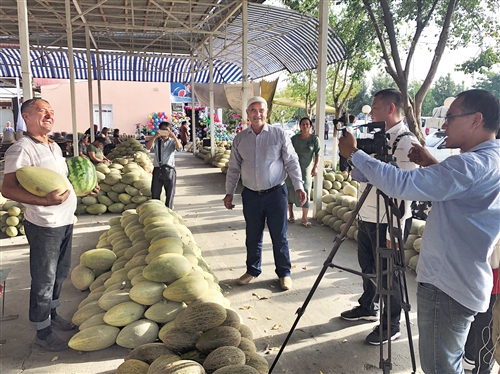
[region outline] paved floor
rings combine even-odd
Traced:
[[[289,225],[288,236],[293,266],[293,290],[285,292],[281,291],[274,269],[269,234],[264,236],[263,274],[248,286],[236,286],[233,280],[245,272],[244,224],[240,196],[235,196],[236,209],[227,211],[222,205],[225,177],[220,170],[205,164],[187,152],[177,155],[178,177],[175,210],[185,218],[187,224],[204,251],[204,257],[209,262],[228,298],[253,332],[257,348],[271,364],[295,320],[297,309],[303,305],[333,245],[334,231],[312,220],[313,226],[308,229],[297,223]],[[277,364],[274,373],[312,374],[317,373],[379,373],[379,347],[364,344],[364,339],[376,323],[347,322],[339,318],[340,312],[355,306],[361,291],[361,278],[337,269],[328,269]],[[31,328],[27,314],[30,284],[27,243],[24,237],[0,239],[0,268],[13,268],[7,282],[5,314],[19,314],[19,319],[0,322],[0,339],[7,341],[0,345],[0,372],[7,374],[30,373],[113,373],[129,350],[116,346],[96,352],[82,353],[69,350],[57,354],[44,352],[31,346],[35,331]],[[107,214],[102,216],[80,216],[75,229],[73,251],[73,266],[77,265],[80,254],[94,246],[100,234],[108,228],[107,220],[114,215]],[[412,373],[406,323],[402,321],[403,336],[392,344],[393,373]],[[60,312],[65,317],[70,318],[87,293],[78,291],[66,280],[63,289]],[[333,261],[344,266],[357,268],[356,242],[346,239]],[[410,313],[410,326],[416,346],[418,341],[415,306]],[[407,274],[411,304],[415,305],[415,275]],[[71,332],[61,334],[66,340],[71,337]],[[418,363],[418,349],[415,347]]]

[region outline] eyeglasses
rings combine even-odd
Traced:
[[[468,112],[466,113],[459,114],[453,115],[448,115],[444,117],[446,123],[447,122],[451,122],[449,121],[455,118],[463,117],[473,115],[477,112]]]

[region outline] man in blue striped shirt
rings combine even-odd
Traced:
[[[500,140],[494,139],[500,127],[500,100],[489,92],[482,90],[469,90],[459,94],[448,110],[444,125],[447,148],[461,148],[461,154],[452,156],[439,163],[418,143],[409,152],[410,160],[427,167],[408,171],[399,169],[370,157],[356,148],[356,141],[352,135],[348,134],[340,140],[340,152],[354,164],[353,177],[367,181],[388,195],[400,199],[422,201],[432,201],[433,206],[428,218],[422,240],[417,272],[418,289],[417,294],[420,362],[425,373],[463,373],[462,357],[467,334],[475,314],[487,310],[493,283],[492,271],[488,261],[493,251],[493,246],[500,238]]]
[[[280,280],[280,285],[283,290],[289,290],[293,284],[290,276],[291,266],[287,237],[287,189],[284,182],[288,173],[293,183],[294,188],[301,204],[305,203],[306,199],[298,157],[289,139],[281,128],[270,126],[265,123],[267,116],[267,102],[262,97],[256,96],[249,100],[247,107],[247,114],[252,125],[238,134],[233,141],[226,179],[226,195],[223,200],[226,209],[234,209],[233,198],[240,176],[244,187],[242,194],[243,212],[246,224],[247,272],[236,281],[241,285],[245,285],[261,274],[263,232],[266,220],[272,241],[276,272]]]

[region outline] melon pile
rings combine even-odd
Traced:
[[[0,201],[4,201],[0,205],[0,230],[8,236],[13,237],[25,234],[23,222],[24,222],[24,212],[25,208],[20,203],[3,198],[0,193]]]
[[[144,168],[147,172],[151,173],[153,169],[153,164],[150,156],[148,151],[137,139],[133,138],[129,138],[116,146],[108,155],[107,157],[111,160],[124,157],[129,158],[133,158],[137,164]]]
[[[212,158],[210,147],[200,147],[200,149],[196,156],[204,160],[205,164],[210,164],[216,167],[220,168],[223,173],[227,173],[227,166],[229,159],[231,151],[224,148],[220,147],[215,148],[215,153]]]
[[[323,209],[317,213],[315,218],[320,222],[338,232],[342,231],[346,223],[350,217],[357,204],[357,189],[359,185],[357,181],[350,180],[350,175],[346,172],[342,173],[326,172],[324,174],[322,203],[324,203]],[[357,240],[357,220],[354,220],[347,233],[348,238]]]
[[[137,157],[121,157],[115,159],[111,165],[101,164],[96,165],[97,177],[99,181],[100,191],[98,194],[93,196],[89,195],[84,197],[78,198],[78,204],[75,213],[77,215],[87,213],[96,215],[104,213],[108,211],[114,213],[119,213],[129,209],[134,209],[151,198],[151,174],[144,169],[139,162],[136,162]],[[141,152],[136,153],[144,156],[139,157],[148,157],[151,163],[149,154]]]
[[[404,245],[404,262],[407,267],[412,270],[416,271],[419,255],[422,237],[425,227],[426,221],[413,218],[412,223],[408,237]]]

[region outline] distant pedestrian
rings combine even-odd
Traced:
[[[328,140],[329,138],[329,131],[330,129],[327,119],[325,119],[324,137],[324,140]]]
[[[183,121],[180,128],[180,136],[182,144],[182,150],[185,150],[185,145],[188,143],[189,139],[189,127],[188,129],[187,121]]]

